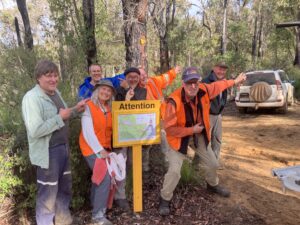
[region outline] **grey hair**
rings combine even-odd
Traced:
[[[99,94],[99,88],[102,86],[100,86],[96,88],[97,89],[93,91],[91,96],[91,100],[95,105],[100,106],[99,102],[100,103],[98,98]],[[114,99],[113,94],[111,98],[108,102],[108,104],[111,108],[111,104]]]

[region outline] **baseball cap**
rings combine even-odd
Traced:
[[[185,83],[189,81],[189,80],[196,79],[200,80],[201,76],[197,68],[198,67],[189,67],[185,69],[182,75],[182,79]]]

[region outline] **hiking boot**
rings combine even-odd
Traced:
[[[114,201],[116,205],[122,209],[122,210],[126,211],[130,211],[130,207],[128,202],[127,199],[115,199]]]
[[[114,224],[105,217],[101,217],[103,218],[96,219],[92,219],[92,225],[112,225]]]
[[[217,194],[223,197],[230,197],[230,191],[224,187],[220,186],[221,185],[212,186],[207,183],[207,189],[209,192]]]
[[[162,198],[160,198],[159,210],[159,214],[162,216],[168,216],[170,213],[170,209],[169,204],[170,206],[170,201],[167,201]]]

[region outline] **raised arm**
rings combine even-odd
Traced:
[[[218,81],[208,84],[201,83],[200,85],[204,85],[206,87],[208,94],[211,100],[212,99],[213,99],[222,92],[226,89],[233,86],[243,82],[246,80],[246,75],[243,73],[241,73],[236,79],[232,80],[222,80]]]

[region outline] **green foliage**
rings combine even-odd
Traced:
[[[179,184],[183,186],[187,185],[188,184],[193,184],[197,185],[203,183],[204,179],[203,180],[203,176],[199,171],[198,165],[194,164],[187,160],[184,160],[182,165],[181,172],[181,178]]]
[[[0,201],[2,201],[5,197],[10,196],[11,196],[15,193],[11,191],[16,187],[22,184],[22,183],[19,177],[15,176],[13,172],[13,169],[15,166],[16,159],[9,154],[11,154],[10,149],[12,145],[12,138],[8,136],[6,137],[1,137],[0,142],[1,151],[0,158],[0,165],[1,163],[0,172]]]
[[[293,66],[286,68],[286,71],[289,77],[289,79],[293,81],[294,82],[295,92],[295,96],[298,100],[300,97],[300,68],[298,67],[291,67]]]
[[[70,125],[70,136],[69,141],[71,152],[71,159],[72,183],[73,187],[72,191],[73,193],[71,205],[73,209],[78,209],[84,206],[87,202],[89,198],[89,194],[91,182],[91,172],[86,163],[81,153],[78,142],[81,129],[81,122],[79,118],[71,120]]]

